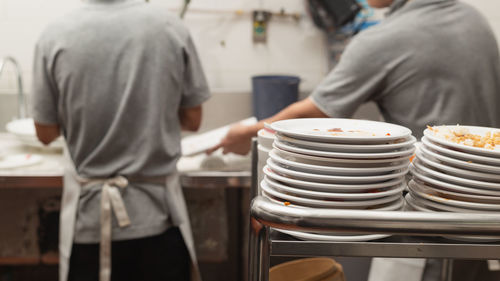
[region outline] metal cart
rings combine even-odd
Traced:
[[[268,281],[271,256],[317,257],[321,256],[378,257],[433,258],[444,258],[442,277],[443,281],[451,280],[453,259],[478,259],[485,260],[500,259],[500,243],[478,243],[456,242],[438,237],[453,235],[468,236],[477,238],[481,236],[500,236],[500,214],[453,213],[441,212],[432,213],[420,212],[346,210],[310,209],[292,208],[274,203],[258,194],[256,178],[257,157],[255,139],[252,150],[253,170],[251,195],[253,199],[250,210],[249,263],[249,281]],[[274,228],[292,230],[322,232],[341,232],[363,234],[390,234],[394,236],[376,241],[364,242],[333,242],[297,240],[283,235],[276,235]]]

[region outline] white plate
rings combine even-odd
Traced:
[[[327,183],[375,183],[389,180],[402,177],[406,175],[408,171],[407,168],[388,174],[383,175],[367,176],[341,176],[318,174],[300,172],[284,168],[276,164],[270,157],[267,161],[267,166],[276,172],[282,175],[295,179],[309,181]]]
[[[368,143],[385,143],[389,141],[409,137],[412,131],[402,126],[388,123],[374,121],[350,119],[324,118],[302,118],[300,119],[293,119],[278,121],[271,124],[271,128],[280,134],[300,139],[325,142],[361,144]],[[328,132],[333,129],[340,129],[345,132]],[[358,131],[356,132],[348,132],[350,131]]]
[[[376,208],[370,208],[370,210],[385,211],[393,211],[400,210],[402,209],[405,202],[404,198],[402,196],[401,199],[397,201],[391,202],[387,204],[383,204],[379,206],[376,206]],[[277,204],[280,205],[284,205],[291,208],[306,209],[310,209],[310,207],[292,204],[289,202],[285,200],[278,198],[273,197],[263,192],[263,196],[272,202]],[[324,209],[329,209],[327,208],[321,208]],[[337,209],[333,209],[331,210],[335,210]]]
[[[274,140],[273,146],[279,148],[283,150],[289,151],[301,154],[332,158],[362,159],[373,159],[394,158],[406,156],[409,157],[414,154],[415,148],[413,145],[407,147],[403,150],[399,151],[376,153],[353,153],[335,152],[315,150],[301,148],[288,143],[282,142],[278,140]]]
[[[269,149],[272,149],[272,145],[275,137],[275,134],[270,130],[266,128],[259,130],[257,134],[258,144],[263,146]]]
[[[361,200],[377,198],[384,197],[396,194],[401,194],[403,190],[406,185],[402,183],[398,186],[395,186],[385,190],[381,190],[375,189],[365,193],[343,193],[323,192],[313,191],[295,188],[284,185],[277,182],[273,180],[266,176],[264,179],[268,185],[270,187],[277,191],[284,193],[290,194],[296,196],[306,197],[307,198],[327,200],[331,199],[344,200]]]
[[[446,146],[451,147],[463,152],[481,155],[493,157],[500,159],[500,146],[495,147],[494,149],[490,149],[470,146],[453,142],[437,135],[435,132],[429,129],[425,129],[423,134],[427,137],[432,141]],[[470,134],[478,135],[482,137],[487,133],[500,132],[500,129],[494,128],[483,127],[473,126],[436,126],[435,129],[439,130],[448,129],[452,130],[457,129],[464,129],[468,130]]]
[[[489,190],[463,186],[442,181],[438,179],[432,178],[425,174],[425,172],[419,170],[411,163],[409,167],[411,173],[415,179],[429,185],[456,192],[472,194],[490,196],[500,196],[500,191]]]
[[[416,141],[416,139],[413,135],[406,139],[398,139],[398,142],[391,141],[391,142],[383,144],[347,144],[327,143],[315,141],[299,140],[301,139],[292,138],[284,135],[276,134],[276,138],[280,141],[289,143],[301,148],[316,150],[336,152],[363,152],[367,153],[386,152],[394,151],[400,149],[413,145]]]
[[[418,195],[410,190],[410,193],[414,200],[413,204],[415,204],[415,200],[420,206],[424,206],[430,210],[439,211],[451,212],[464,213],[487,213],[492,211],[473,209],[469,208],[465,208],[450,206],[432,201]]]
[[[277,231],[290,235],[302,240],[319,241],[345,242],[360,242],[367,241],[376,240],[392,236],[387,234],[380,234],[358,235],[349,235],[319,234],[303,232],[286,230],[279,229],[273,228]]]
[[[469,179],[499,183],[500,183],[500,174],[486,173],[477,172],[448,166],[439,162],[439,160],[433,159],[433,157],[424,153],[422,150],[418,150],[416,156],[418,160],[427,165],[432,167],[432,168],[447,174],[454,175],[459,177],[463,177]]]
[[[487,189],[500,190],[500,184],[482,181],[467,179],[459,177],[446,174],[432,169],[427,167],[417,159],[412,162],[415,167],[432,176],[441,180],[447,181],[447,182],[459,184],[464,186],[480,188]]]
[[[500,174],[500,167],[493,166],[489,165],[470,162],[450,157],[437,153],[433,151],[426,145],[421,145],[423,146],[418,147],[426,154],[438,160],[451,166],[472,170],[489,173],[493,173]]]
[[[401,194],[397,194],[381,198],[363,200],[355,201],[339,201],[321,200],[315,199],[305,198],[284,193],[278,191],[269,186],[266,181],[262,181],[260,186],[262,191],[271,196],[283,199],[288,201],[294,204],[305,206],[325,208],[331,208],[354,209],[365,209],[370,207],[389,203],[390,202],[398,201],[398,199],[402,197]]]
[[[279,155],[284,158],[288,160],[303,163],[309,163],[319,165],[325,165],[343,167],[379,167],[396,164],[400,164],[404,161],[409,161],[410,157],[406,156],[394,158],[372,159],[358,159],[336,158],[323,157],[307,155],[284,150],[277,147],[273,145]]]
[[[6,126],[6,130],[17,137],[19,141],[23,143],[24,145],[34,147],[46,149],[62,149],[64,146],[64,141],[62,137],[59,137],[47,146],[39,141],[36,135],[36,131],[33,119],[28,118],[26,119],[19,119],[9,122]]]
[[[456,199],[444,198],[437,194],[429,192],[429,189],[423,188],[416,184],[409,184],[408,186],[412,194],[416,194],[420,197],[435,202],[439,204],[451,206],[460,208],[477,210],[492,211],[500,211],[500,204],[496,204],[482,203],[461,201]]]
[[[0,169],[13,169],[22,167],[31,166],[40,163],[43,159],[43,157],[39,155],[33,154],[16,154],[14,155],[8,155],[4,157],[0,160]]]
[[[442,153],[448,156],[459,159],[467,161],[496,166],[500,167],[500,158],[496,158],[466,153],[450,149],[431,142],[425,135],[422,139],[422,143],[426,146],[440,153]]]
[[[495,242],[500,240],[500,237],[490,236],[464,236],[451,235],[447,236],[443,236],[444,238],[461,241],[470,242]],[[424,205],[420,205],[410,194],[406,194],[405,199],[407,204],[412,210],[426,212],[437,212],[440,210],[435,210]]]
[[[359,184],[334,184],[318,183],[306,181],[298,180],[282,176],[274,172],[266,165],[263,169],[264,174],[273,179],[277,181],[285,183],[289,186],[299,188],[316,191],[349,192],[365,192],[377,188],[385,188],[399,184],[406,178],[402,177],[396,179],[379,183]]]
[[[317,165],[298,162],[288,160],[280,156],[277,150],[273,149],[269,154],[270,158],[274,160],[275,163],[286,168],[297,171],[302,172],[321,174],[336,175],[357,175],[361,176],[365,175],[375,175],[386,174],[393,171],[401,169],[407,168],[410,162],[409,161],[403,162],[397,165],[389,165],[378,167],[361,167],[357,166],[349,167],[336,167],[321,165]],[[320,162],[320,164],[326,164],[321,162]]]
[[[462,201],[491,204],[500,204],[500,196],[492,196],[480,195],[464,193],[456,192],[448,190],[434,186],[428,185],[424,183],[417,180],[410,180],[407,186],[417,186],[421,189],[428,194],[433,195],[444,198],[452,199]]]

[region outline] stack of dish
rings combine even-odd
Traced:
[[[403,204],[402,191],[406,186],[405,179],[410,159],[415,150],[414,144],[416,140],[409,129],[401,126],[381,122],[347,119],[294,119],[275,122],[270,127],[277,133],[264,170],[265,177],[260,186],[262,195],[277,203],[286,205],[292,208],[368,209],[373,210],[400,210]],[[363,241],[381,238],[387,235],[343,235],[337,234],[325,235],[300,232],[282,231],[300,238],[336,241]]]
[[[440,126],[426,129],[420,145],[416,154],[416,158],[410,166],[410,170],[413,178],[408,185],[410,191],[406,198],[408,206],[412,210],[432,212],[437,211],[468,213],[473,212],[478,213],[500,212],[500,130],[491,128],[466,126]],[[487,237],[475,238],[459,236],[451,236],[448,238],[471,241],[500,240],[500,237]]]

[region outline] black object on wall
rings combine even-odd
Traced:
[[[314,23],[320,28],[329,31],[333,31],[353,21],[362,8],[360,4],[355,0],[307,0],[308,8]]]

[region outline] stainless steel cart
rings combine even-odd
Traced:
[[[452,213],[439,212],[434,213],[416,212],[347,210],[307,209],[292,208],[274,203],[258,194],[256,179],[257,156],[256,149],[256,141],[253,142],[253,178],[251,194],[253,199],[250,212],[249,267],[249,281],[268,281],[270,256],[288,256],[305,257],[328,256],[371,257],[441,258],[445,259],[442,280],[451,280],[452,259],[479,259],[483,260],[500,259],[500,243],[478,243],[456,242],[438,237],[453,235],[476,237],[485,236],[500,236],[500,214]],[[397,235],[382,240],[367,242],[343,242],[301,241],[282,235],[276,235],[274,228],[293,230],[321,232],[340,232],[364,234],[386,234]]]

